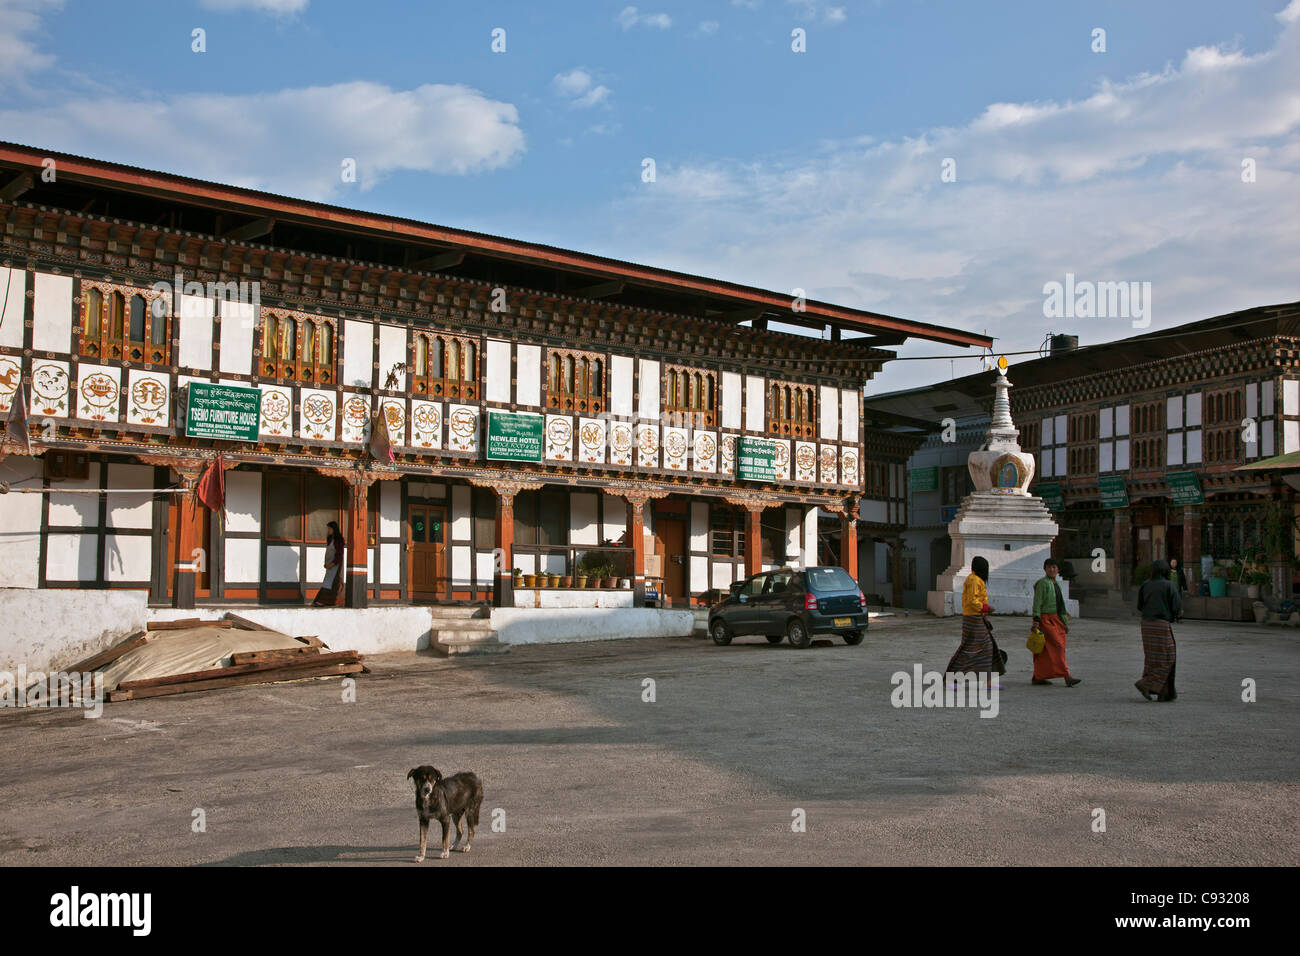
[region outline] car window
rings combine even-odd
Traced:
[[[810,588],[817,591],[856,590],[858,585],[844,569],[836,567],[811,568],[806,572]]]
[[[764,594],[779,594],[784,593],[790,590],[792,585],[793,574],[789,572],[773,573],[768,576],[768,582],[764,590]]]
[[[747,581],[741,589],[741,593],[752,597],[760,594],[769,575],[757,575]]]

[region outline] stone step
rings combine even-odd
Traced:
[[[438,620],[457,620],[484,619],[490,617],[490,608],[482,605],[433,605],[428,608],[430,616]]]
[[[432,631],[431,648],[437,652],[449,656],[509,653],[510,646],[500,642],[495,631],[489,628],[455,627],[453,628],[437,628]]]

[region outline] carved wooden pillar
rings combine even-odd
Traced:
[[[761,504],[746,504],[746,527],[745,550],[746,575],[750,576],[761,572],[762,566],[761,517],[764,509]]]
[[[851,498],[841,517],[841,565],[856,582],[858,581],[858,551],[857,532],[858,510],[856,501]]]
[[[369,490],[374,480],[374,475],[364,472],[346,475],[349,495],[348,500],[346,550],[346,607],[363,608],[368,605],[368,568],[369,548],[368,519],[369,510],[368,499]]]
[[[1183,531],[1181,565],[1186,577],[1189,590],[1194,595],[1197,581],[1201,578],[1200,558],[1202,553],[1202,515],[1199,506],[1189,505],[1183,509]]]
[[[173,571],[173,607],[191,609],[195,607],[198,576],[207,569],[209,556],[199,549],[203,539],[202,524],[208,519],[209,511],[199,500],[196,489],[204,468],[190,465],[181,466],[173,465],[173,469],[178,476],[185,490],[177,499],[177,541]]]
[[[512,572],[514,528],[513,500],[518,486],[503,486],[494,487],[497,496],[496,501],[494,544],[495,549],[494,562],[493,607],[514,607]]]
[[[646,578],[645,565],[644,507],[648,498],[634,495],[627,495],[628,512],[627,519],[628,536],[633,549],[633,607],[645,607],[645,584]]]
[[[1114,535],[1113,539],[1116,588],[1123,589],[1128,587],[1131,581],[1132,565],[1132,530],[1131,515],[1128,508],[1120,508],[1114,510]]]

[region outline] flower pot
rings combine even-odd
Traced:
[[[567,589],[571,588],[573,583],[573,577],[566,575],[560,577],[560,587]]]
[[[561,578],[559,574],[548,574],[548,587],[552,589],[556,589],[559,587]]]
[[[532,574],[523,574],[524,586],[527,588],[536,588],[536,575]]]
[[[1247,586],[1247,597],[1252,600],[1257,600],[1260,596],[1260,586],[1255,584],[1251,584]]]
[[[602,587],[607,589],[616,587],[617,579],[613,577],[606,577],[602,579]]]
[[[1254,617],[1257,624],[1264,624],[1268,616],[1268,607],[1262,602],[1257,601],[1253,606]]]
[[[575,587],[579,589],[583,589],[587,587],[588,576],[584,575],[577,575],[574,580],[575,582]]]
[[[618,586],[623,589],[628,589],[631,587],[631,583],[630,579],[626,578],[620,578],[618,584]]]
[[[1211,577],[1209,581],[1211,597],[1225,597],[1227,594],[1227,579],[1219,577]]]

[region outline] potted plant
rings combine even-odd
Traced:
[[[547,576],[548,578],[548,587],[552,589],[557,589],[560,584],[560,580],[561,576],[557,573],[549,572]]]
[[[563,575],[560,579],[560,588],[568,589],[573,586],[573,577],[569,575]]]
[[[582,568],[579,568],[579,573],[574,576],[574,586],[578,589],[585,589],[587,586],[588,576]]]
[[[1247,594],[1249,599],[1254,600],[1259,599],[1261,592],[1261,588],[1271,583],[1271,577],[1268,573],[1261,570],[1253,570],[1246,573],[1244,580],[1247,586]]]
[[[605,588],[614,588],[618,582],[615,576],[615,567],[611,564],[607,564],[603,569],[602,586]]]
[[[521,587],[523,571],[517,567],[512,570],[512,586],[517,589]]]
[[[536,574],[523,574],[524,586],[527,588],[536,588]]]

